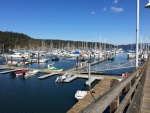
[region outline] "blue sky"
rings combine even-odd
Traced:
[[[100,41],[115,44],[126,44],[135,43],[136,35],[136,0],[0,0],[0,31],[10,31],[22,33],[29,35],[33,38],[42,39],[59,39],[64,40],[85,41],[91,42]],[[143,39],[150,38],[150,9],[144,8],[148,1],[149,0],[140,0],[140,30],[139,28],[140,35]]]

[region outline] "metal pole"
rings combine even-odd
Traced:
[[[138,66],[138,45],[139,31],[139,0],[137,0],[137,9],[136,22],[136,69]]]
[[[4,54],[4,43],[3,45],[3,56]]]
[[[90,73],[91,75],[90,70],[90,61],[88,64],[88,80],[89,78],[88,82],[89,80],[88,86],[89,84],[89,92],[91,89],[91,79],[90,75],[91,77]]]
[[[79,73],[78,66],[79,66],[78,62],[80,61],[78,61],[79,59],[77,55],[77,73]]]

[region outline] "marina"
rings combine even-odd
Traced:
[[[0,34],[0,113],[150,113],[150,42],[149,21],[150,17],[148,8],[150,8],[150,0],[44,0],[46,1],[39,0],[35,2],[34,0],[29,1],[25,0],[2,0],[0,6],[1,10],[0,27],[1,27]]]
[[[26,100],[23,99],[25,98],[19,97],[17,100],[15,95],[14,97],[15,101],[18,100],[16,104],[22,100],[23,104],[24,105],[27,101],[28,103],[27,99],[31,101],[30,104],[27,104],[26,106],[20,106],[20,110],[23,113],[25,113],[26,110],[30,110],[32,112],[36,112],[38,113],[37,110],[32,108],[32,109],[28,106],[33,106],[33,103],[37,102],[39,103],[41,107],[39,110],[39,113],[42,112],[51,112],[56,113],[60,112],[64,113],[71,109],[78,102],[75,98],[74,96],[76,91],[79,90],[84,90],[88,91],[89,89],[89,84],[92,86],[90,87],[95,89],[94,91],[98,92],[94,86],[98,83],[102,84],[99,81],[103,81],[104,80],[105,84],[103,84],[103,88],[105,85],[108,87],[110,85],[110,81],[113,79],[118,79],[118,81],[122,81],[122,76],[121,76],[123,72],[132,72],[132,68],[125,69],[121,69],[114,71],[110,70],[102,72],[104,73],[102,74],[97,72],[93,74],[92,72],[90,75],[90,80],[88,75],[88,71],[87,70],[86,74],[82,74],[82,70],[86,69],[88,65],[76,68],[75,65],[77,58],[73,59],[75,60],[62,59],[56,62],[54,61],[49,61],[45,63],[39,63],[41,64],[36,63],[30,64],[29,63],[27,67],[16,67],[14,66],[0,65],[0,67],[6,68],[2,70],[0,70],[1,74],[6,76],[0,76],[0,79],[5,79],[3,78],[9,79],[9,73],[2,73],[6,71],[3,70],[8,69],[14,70],[18,69],[22,69],[37,70],[38,68],[38,74],[27,79],[18,78],[14,79],[10,79],[11,84],[18,85],[18,81],[21,86],[23,85],[23,87],[17,86],[21,88],[18,94],[24,95],[25,91],[29,92],[30,93],[25,96]],[[126,57],[126,53],[121,53],[123,54],[117,55],[113,60],[99,59],[101,60],[96,59],[92,59],[91,68],[92,70],[92,66],[109,63],[113,63],[118,62],[120,58],[122,62],[123,61],[127,61]],[[60,72],[62,71],[45,70],[45,68],[49,63],[53,63],[54,62],[56,67],[62,68],[62,67],[66,68],[65,71]],[[65,72],[71,73],[71,76],[65,79],[60,83],[55,82],[58,76],[59,77],[66,73]],[[73,65],[67,68],[64,66],[67,66],[66,63],[72,64]],[[31,100],[29,99],[32,95],[36,96]],[[45,105],[46,104],[50,107],[45,109]],[[86,96],[91,95],[90,92]],[[67,104],[61,104],[59,103],[69,103]],[[108,88],[104,88],[106,90],[104,91],[108,90]],[[38,97],[39,101],[36,101]],[[5,108],[5,104],[2,106]],[[2,109],[1,111],[5,110],[7,109]],[[21,109],[24,109],[25,111],[22,111]],[[12,92],[14,92],[13,89],[12,87]],[[94,94],[94,98],[97,98],[96,97]],[[93,100],[93,97],[88,97],[91,98]],[[55,96],[57,98],[54,98],[54,94]],[[4,82],[0,83],[2,85],[3,83]],[[44,79],[44,81],[40,80]],[[3,93],[1,95],[5,93],[3,91]],[[95,93],[98,97],[97,93]],[[9,99],[13,101],[13,100],[9,98]],[[40,104],[42,102],[44,104]],[[6,87],[9,88],[10,86]],[[101,93],[104,92],[103,90]],[[4,100],[2,101],[5,103]],[[18,110],[14,111],[17,112]],[[13,105],[12,108],[14,108]],[[40,93],[43,92],[42,94]],[[56,106],[58,107],[53,107]],[[59,112],[58,110],[59,107]]]

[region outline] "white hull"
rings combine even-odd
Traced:
[[[88,92],[89,91],[84,91],[78,90],[75,95],[75,98],[78,100],[80,100],[84,98]]]
[[[26,71],[25,78],[27,78],[35,75],[40,71],[38,70],[31,70],[27,72]]]
[[[62,82],[66,79],[72,77],[72,74],[67,72],[61,76],[57,77],[55,81],[56,82]]]

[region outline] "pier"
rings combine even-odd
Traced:
[[[109,112],[112,113],[150,113],[150,95],[149,97],[150,91],[150,66],[150,57],[149,55],[147,62],[146,62],[138,67],[133,73],[127,73],[127,76],[122,80],[118,82],[115,81],[112,86],[111,81],[115,79],[104,78],[106,77],[104,77],[86,96],[69,110],[68,111],[67,113],[100,113],[104,112],[109,106]],[[100,91],[104,89],[106,90],[102,91]],[[124,95],[122,98],[122,94]]]

